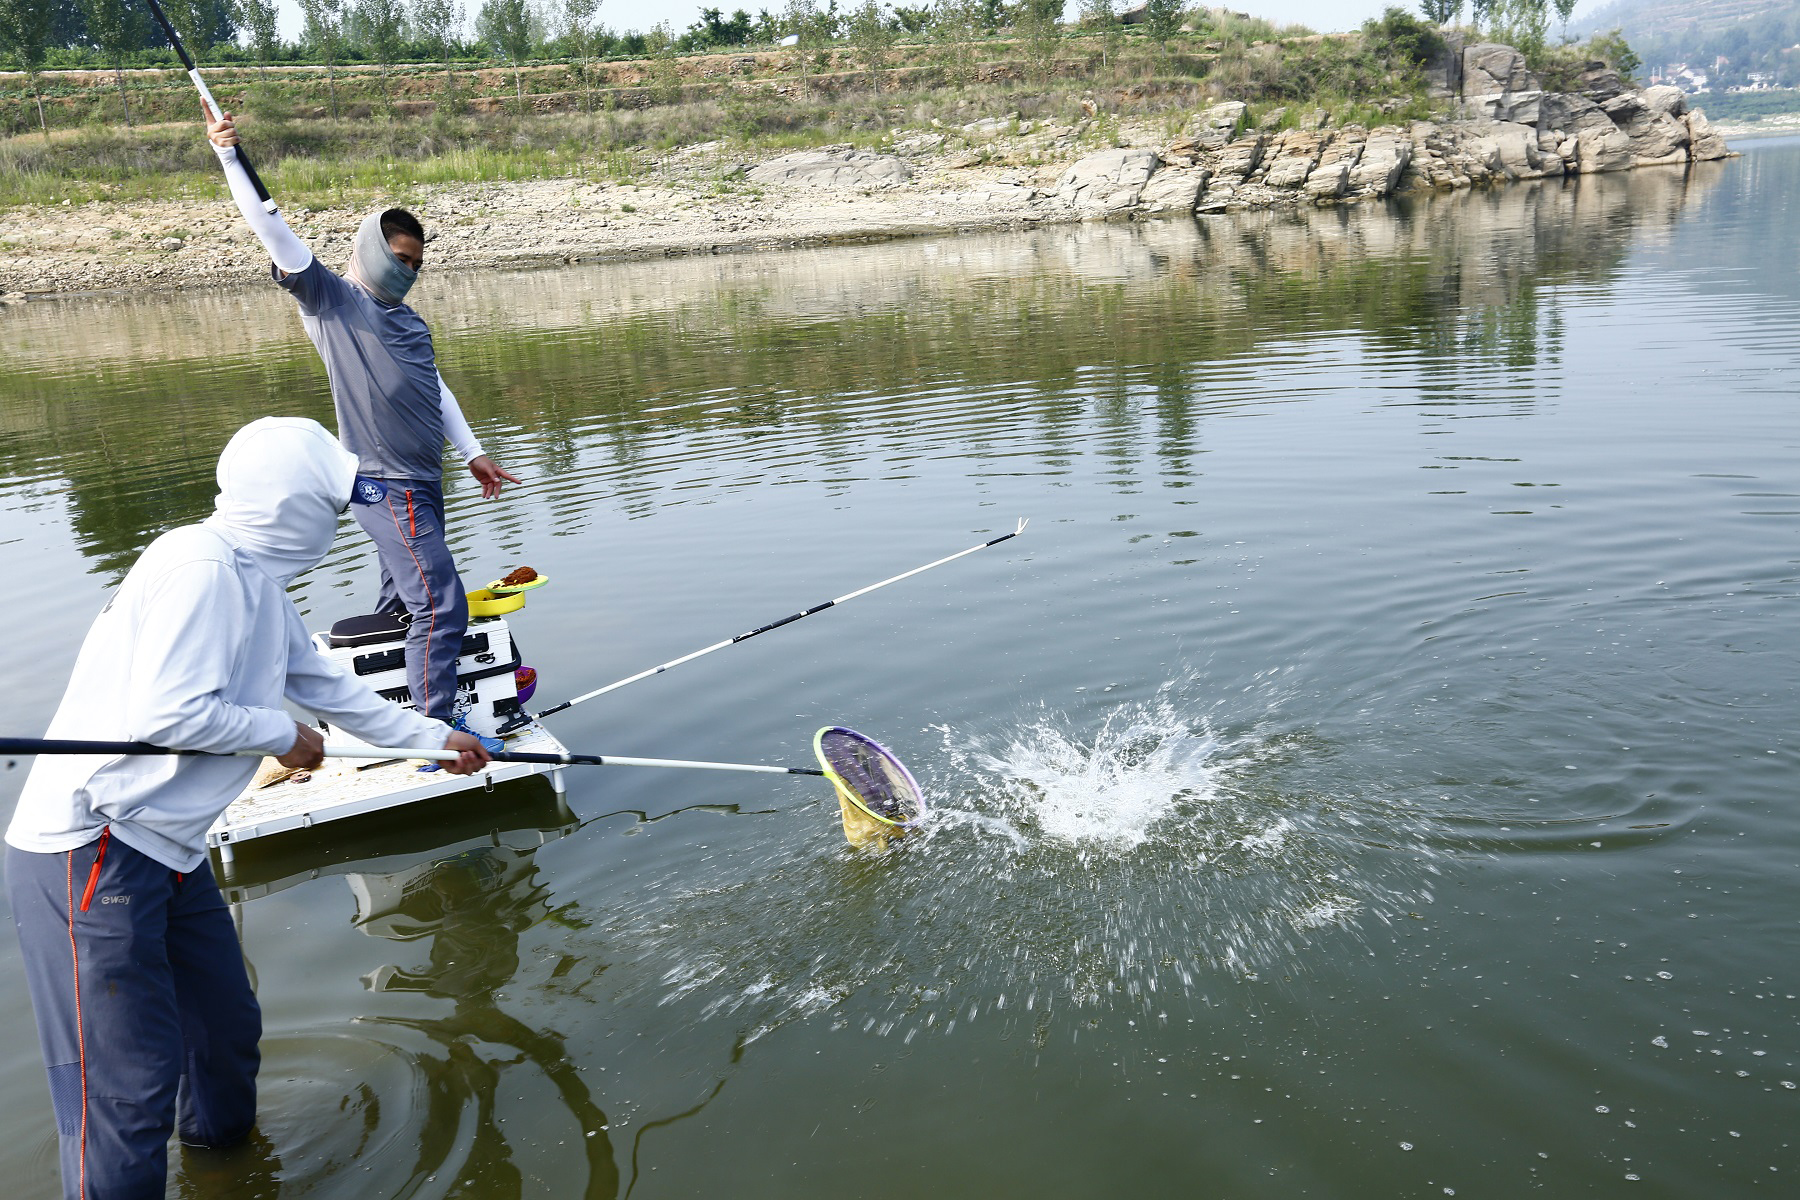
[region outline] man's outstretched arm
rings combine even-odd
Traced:
[[[264,247],[275,267],[285,275],[295,274],[306,269],[313,261],[312,253],[280,216],[266,211],[237,156],[236,146],[239,140],[231,113],[225,112],[218,121],[208,121],[207,135],[221,162],[232,197],[245,221]]]
[[[521,483],[517,477],[506,471],[485,454],[469,426],[457,400],[439,373],[438,378],[440,390],[440,408],[445,436],[464,459],[471,474],[481,485],[484,498],[492,499],[500,496],[504,482]]]

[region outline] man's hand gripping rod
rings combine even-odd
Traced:
[[[203,104],[213,121],[223,119],[224,112],[211,93],[171,22],[157,0],[145,1],[186,69],[188,76],[200,95]],[[240,143],[237,148],[238,158],[266,211],[274,215],[278,208]]]

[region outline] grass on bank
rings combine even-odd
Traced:
[[[286,206],[326,207],[378,197],[403,196],[412,188],[439,184],[569,178],[623,183],[642,181],[661,170],[663,156],[678,147],[717,143],[715,158],[750,162],[799,149],[835,143],[879,149],[897,127],[928,128],[938,119],[955,142],[957,126],[984,117],[1018,113],[1021,120],[1076,125],[1088,117],[1082,92],[978,84],[955,94],[929,89],[880,96],[860,91],[808,106],[783,99],[703,99],[677,105],[587,114],[482,115],[299,120],[259,116],[252,106],[239,121],[244,140],[268,186]],[[89,126],[44,137],[25,133],[0,142],[0,206],[177,200],[219,195],[218,165],[196,121],[137,127]],[[1168,81],[1144,89],[1130,108],[1139,117],[1169,116],[1174,130],[1209,95],[1192,81]],[[1090,121],[1088,138],[1098,149],[1117,121]]]
[[[961,125],[989,116],[1081,127],[1084,147],[1113,145],[1120,120],[1150,121],[1172,137],[1197,108],[1226,97],[1250,101],[1255,118],[1281,129],[1322,108],[1339,124],[1376,125],[1430,115],[1417,67],[1369,37],[1321,37],[1228,18],[1230,25],[1164,50],[1139,37],[1103,58],[1096,38],[1068,38],[1047,68],[1003,55],[1016,48],[984,43],[979,80],[955,79],[932,63],[888,73],[888,88],[879,92],[838,53],[835,74],[763,79],[747,86],[690,78],[626,94],[629,101],[590,112],[535,111],[572,103],[569,93],[537,94],[489,113],[471,113],[467,95],[447,88],[437,108],[417,114],[383,108],[335,118],[318,116],[318,73],[298,74],[285,83],[246,82],[234,100],[246,142],[270,188],[286,206],[330,207],[388,196],[402,202],[411,189],[438,184],[568,178],[632,182],[652,175],[675,181],[685,168],[666,156],[674,148],[716,142],[712,182],[723,187],[720,161],[752,162],[798,148],[845,143],[877,149],[898,129],[939,129],[955,150]],[[84,124],[42,136],[23,132],[0,142],[0,206],[175,200],[219,195],[218,168],[204,140],[184,81],[160,83],[162,122],[127,128],[111,122],[105,80],[98,80]],[[966,141],[986,161],[1009,162],[988,142]]]

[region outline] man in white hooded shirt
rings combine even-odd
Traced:
[[[324,557],[360,482],[354,457],[314,420],[264,417],[237,432],[220,456],[216,510],[206,521],[167,532],[146,549],[91,627],[47,737],[142,741],[219,756],[75,756],[39,758],[27,780],[7,834],[6,883],[38,1024],[58,1126],[65,1196],[162,1197],[168,1136],[178,1125],[186,1143],[217,1147],[240,1140],[253,1127],[260,1018],[228,913],[206,858],[205,831],[254,774],[256,759],[235,753],[260,750],[291,766],[316,766],[323,759],[321,735],[282,711],[283,698],[374,744],[439,746],[463,752],[449,770],[470,774],[488,761],[477,739],[384,700],[316,652],[285,587]]]

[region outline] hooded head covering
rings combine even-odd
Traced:
[[[334,538],[340,516],[350,500],[357,475],[357,461],[322,425],[310,419],[267,417],[246,425],[231,438],[218,461],[217,478],[220,490],[209,522],[223,529],[234,542],[253,555],[264,571],[284,585],[323,559]]]
[[[381,229],[381,211],[365,217],[359,227],[348,267],[349,274],[376,299],[387,305],[399,305],[417,278],[417,272],[396,258]]]

